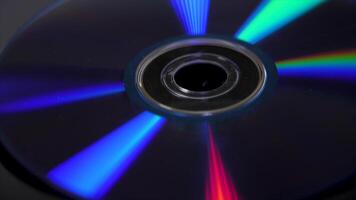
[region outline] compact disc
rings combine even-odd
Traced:
[[[236,0],[161,0],[149,1],[127,0],[85,0],[67,1],[63,0],[46,9],[23,27],[0,54],[0,126],[1,162],[13,173],[32,186],[61,198],[68,199],[179,200],[269,200],[333,198],[340,194],[344,195],[343,182],[349,187],[356,172],[356,22],[356,6],[352,1],[302,0],[281,1],[277,0],[248,1]]]

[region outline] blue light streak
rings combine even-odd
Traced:
[[[57,92],[40,96],[27,98],[7,103],[0,104],[0,113],[9,113],[26,112],[46,108],[63,105],[75,102],[106,96],[116,94],[125,91],[123,84],[110,84],[93,86],[70,90]]]
[[[172,7],[173,7],[177,15],[187,34],[192,36],[196,36],[203,35],[206,33],[208,17],[210,4],[210,0],[171,0]]]
[[[253,13],[247,20],[241,28],[235,35],[236,38],[253,44],[259,41],[280,29],[298,18],[319,5],[327,1],[328,0],[263,0]]]
[[[63,163],[48,173],[48,177],[52,182],[66,190],[84,198],[95,199],[101,198],[119,179],[124,173],[130,165],[163,125],[165,121],[163,118],[148,112],[144,112],[98,141]]]

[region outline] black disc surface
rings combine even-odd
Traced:
[[[150,112],[132,100],[126,92],[124,83],[125,69],[145,50],[164,41],[179,37],[195,37],[185,31],[175,12],[174,1],[164,0],[145,1],[133,0],[77,0],[65,2],[26,26],[8,45],[0,55],[0,140],[4,150],[16,161],[9,164],[22,166],[24,171],[31,174],[42,183],[69,198],[141,200],[214,200],[297,199],[308,198],[346,179],[356,171],[356,50],[356,5],[350,1],[329,1],[321,4],[255,44],[271,57],[276,63],[293,58],[306,57],[325,53],[325,68],[318,66],[321,74],[344,59],[348,66],[337,68],[344,71],[332,71],[337,78],[320,78],[318,71],[310,75],[307,69],[296,75],[280,74],[276,85],[269,95],[242,115],[215,121],[195,120],[191,123],[184,120],[166,118]],[[211,0],[206,34],[217,35],[234,39],[234,35],[261,2],[256,0],[251,1]],[[221,158],[218,173],[213,173],[212,150],[214,146]],[[211,193],[217,192],[220,184],[223,195],[221,199]],[[340,52],[341,58],[331,55],[327,52]]]

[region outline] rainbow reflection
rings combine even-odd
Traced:
[[[291,22],[314,8],[322,3],[326,2],[328,0],[263,0],[262,2],[244,24],[240,30],[236,33],[235,37],[241,40],[251,43],[255,43],[268,36],[274,32],[280,29]]]
[[[356,49],[353,50],[332,52],[297,58],[285,60],[277,62],[278,72],[280,76],[285,77],[295,77],[335,79],[351,81],[356,81]]]
[[[215,143],[211,129],[209,127],[209,177],[208,182],[206,185],[206,196],[205,200],[237,200],[239,199],[236,191],[231,179],[228,174],[224,167],[222,160]]]
[[[210,4],[210,0],[171,0],[172,7],[173,7],[177,15],[187,34],[190,35],[194,36],[203,35],[206,33],[208,17]]]
[[[116,94],[125,91],[123,84],[119,83],[117,84],[110,84],[91,86],[75,89],[56,92],[50,94],[42,95],[34,97],[27,98],[11,102],[0,104],[0,113],[9,113],[26,112],[46,108],[68,104],[75,102],[96,98]]]
[[[106,194],[115,183],[124,173],[130,165],[144,148],[151,140],[164,123],[165,119],[147,112],[144,112],[98,141],[72,157],[48,173],[48,177],[53,183],[70,192],[87,199],[97,199]]]

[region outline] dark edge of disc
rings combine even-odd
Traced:
[[[24,167],[20,162],[16,160],[14,156],[10,153],[4,145],[0,143],[0,161],[3,166],[7,170],[18,179],[33,188],[45,193],[46,194],[65,199],[74,199],[70,197],[66,195],[65,195],[49,185],[43,180]]]
[[[323,200],[327,199],[334,200],[339,199],[346,200],[351,199],[355,199],[356,195],[356,173],[353,173],[353,174],[348,177],[350,178],[346,178],[330,186],[326,187],[326,189],[323,189],[316,193],[307,197],[301,199],[305,200]]]
[[[74,199],[74,198],[64,194],[65,193],[60,191],[46,181],[30,171],[23,165],[22,165],[21,161],[17,160],[15,155],[10,152],[8,148],[6,148],[3,138],[4,137],[0,137],[0,163],[11,175],[15,176],[15,178],[34,189],[48,195],[53,196],[53,198],[70,199]],[[19,38],[30,26],[39,21],[44,17],[48,15],[51,11],[55,10],[63,5],[68,0],[62,0],[64,1],[54,2],[43,8],[36,14],[22,25],[5,44],[3,48],[0,48],[0,60],[5,55],[8,48],[12,46],[10,45],[15,42],[17,38]]]
[[[5,55],[3,55],[6,51],[16,40],[18,38],[28,29],[34,24],[39,21],[50,13],[63,5],[68,1],[70,0],[60,0],[58,1],[54,1],[48,5],[39,10],[38,12],[29,19],[23,23],[20,27],[10,38],[0,50],[0,60]]]

